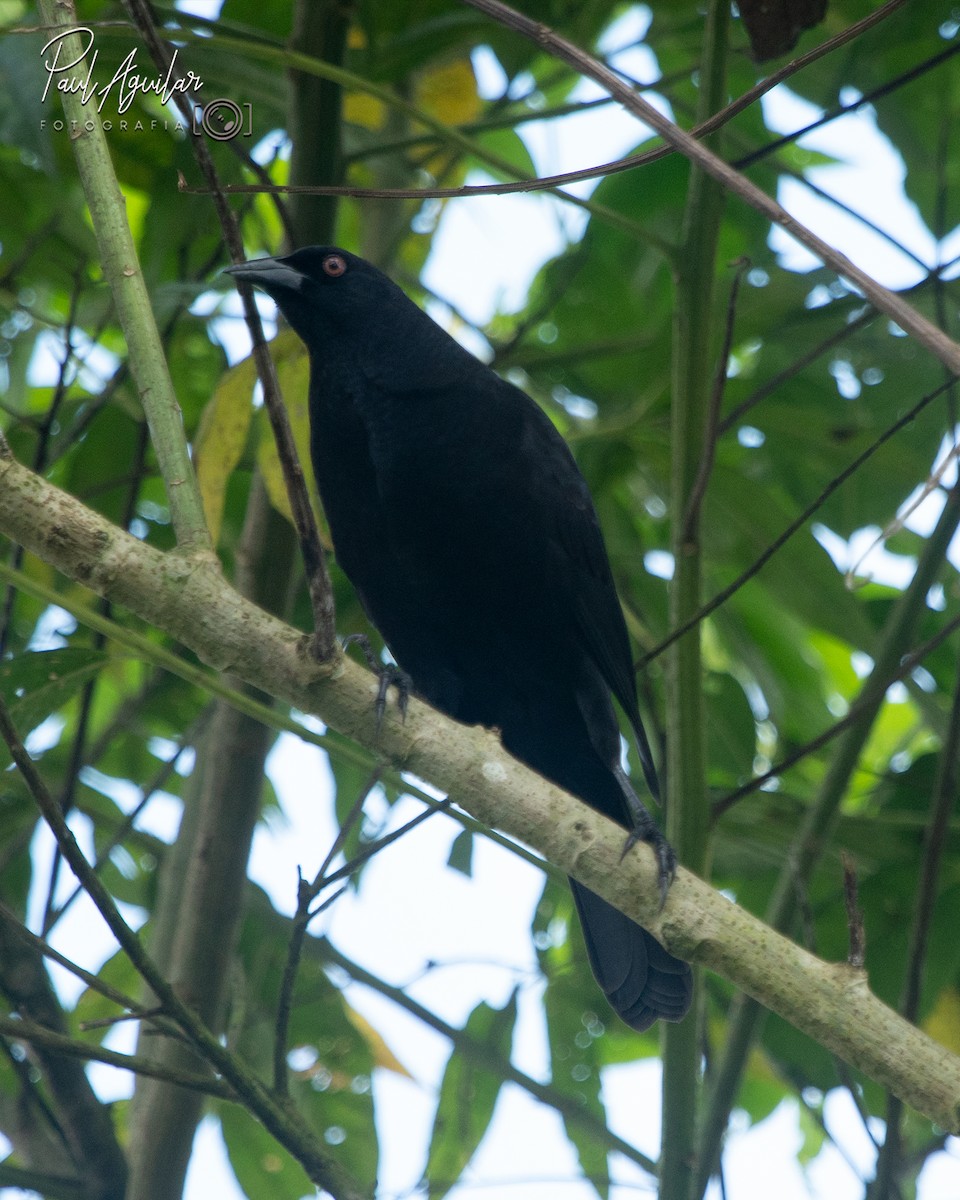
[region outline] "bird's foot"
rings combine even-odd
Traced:
[[[621,788],[633,825],[632,829],[626,840],[621,857],[621,861],[637,842],[645,842],[651,846],[657,858],[660,907],[665,903],[669,887],[676,875],[677,861],[675,852],[635,792],[629,779],[617,764],[613,769]]]
[[[658,882],[661,910],[665,903],[669,888],[676,875],[677,861],[675,852],[665,837],[648,816],[649,825],[644,827],[635,827],[627,837],[621,856],[621,862],[637,842],[644,842],[651,846],[657,858],[658,872]]]
[[[409,675],[396,664],[382,662],[374,652],[367,635],[360,633],[347,635],[343,640],[342,647],[345,652],[352,645],[357,645],[361,650],[369,668],[378,677],[378,690],[375,702],[376,735],[379,739],[386,708],[387,694],[391,686],[396,687],[398,696],[397,702],[401,717],[405,717],[410,693],[412,689],[412,681]]]

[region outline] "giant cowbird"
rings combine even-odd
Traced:
[[[629,642],[597,516],[585,481],[557,428],[528,396],[475,358],[408,298],[387,276],[362,259],[337,247],[308,247],[281,258],[261,258],[228,269],[268,293],[308,348],[310,363],[309,403],[312,463],[338,561],[417,695],[459,721],[497,728],[508,752],[653,846],[658,860],[662,896],[675,872],[675,855],[640,801],[621,765],[621,737],[611,697],[619,702],[634,732],[647,785],[656,794],[656,775],[637,705]],[[659,1017],[678,1021],[690,1007],[691,968],[665,951],[653,936],[576,881],[571,882],[594,975],[616,1012],[633,1028],[643,1031]]]

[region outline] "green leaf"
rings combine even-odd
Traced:
[[[243,454],[253,416],[252,393],[257,377],[252,355],[228,370],[223,376],[204,412],[195,443],[195,466],[208,527],[215,546],[219,540],[227,485]]]
[[[560,1093],[574,1099],[601,1124],[605,1124],[601,1072],[611,1053],[624,1052],[624,1057],[636,1057],[641,1038],[616,1021],[597,990],[589,968],[586,950],[568,887],[548,879],[535,917],[534,926],[540,964],[548,980],[544,1001],[550,1057],[551,1085]],[[564,1116],[565,1133],[576,1151],[583,1174],[604,1200],[609,1192],[609,1172],[606,1148],[579,1122]],[[565,920],[566,938],[559,935]]]
[[[478,1147],[490,1124],[503,1080],[494,1070],[485,1070],[466,1058],[454,1047],[443,1076],[423,1180],[429,1195],[440,1200],[453,1188]],[[475,1042],[490,1045],[502,1059],[509,1059],[517,1010],[515,990],[504,1007],[498,1010],[483,1001],[474,1008],[464,1028],[464,1035]]]
[[[367,1033],[358,1029],[339,989],[329,980],[321,941],[309,936],[304,943],[291,1006],[288,1039],[291,1096],[299,1113],[312,1132],[329,1146],[331,1155],[363,1185],[372,1187],[377,1176],[378,1146],[370,1081],[375,1059]],[[237,978],[231,992],[232,1010],[229,1022],[231,1044],[259,1074],[271,1077],[277,1002],[291,931],[291,920],[275,911],[263,891],[250,884],[246,911],[240,931]],[[257,1140],[252,1158],[243,1147],[236,1145],[239,1167],[257,1181],[253,1196],[273,1195],[268,1182],[273,1173],[287,1178],[288,1159],[275,1143]],[[245,1125],[230,1125],[240,1139]]]
[[[464,829],[456,837],[452,843],[447,863],[450,868],[459,872],[468,877],[472,876],[472,860],[474,839],[472,830]]]
[[[315,1189],[302,1166],[253,1118],[240,1105],[217,1105],[222,1133],[232,1169],[241,1188],[250,1200],[266,1196],[273,1200],[298,1200],[314,1194]]]
[[[325,534],[326,524],[319,507],[318,492],[313,476],[310,452],[310,435],[308,395],[309,363],[305,347],[292,330],[284,330],[271,342],[271,350],[277,369],[277,376],[308,494],[323,538]],[[257,414],[257,459],[271,504],[292,523],[293,519],[287,495],[286,486],[271,426],[265,408]],[[328,535],[325,544],[330,545]]]
[[[101,651],[75,647],[20,654],[0,665],[0,689],[19,734],[23,739],[46,718],[59,710],[78,692],[81,687],[100,672],[109,661],[109,656]],[[7,765],[10,761],[9,752],[5,744],[0,749],[0,762]]]

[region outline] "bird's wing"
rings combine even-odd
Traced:
[[[634,730],[645,775],[656,794],[656,778],[650,749],[639,715],[630,644],[596,510],[585,481],[566,443],[543,412],[531,403],[520,456],[530,462],[528,497],[535,511],[529,517],[546,533],[543,558],[547,587],[558,596],[557,611],[571,622],[571,636],[580,644],[624,710]]]
[[[585,481],[567,445],[548,417],[526,394],[478,363],[458,381],[433,390],[392,391],[380,411],[403,423],[402,429],[381,420],[371,434],[371,447],[381,499],[406,568],[414,575],[458,581],[472,603],[482,605],[484,590],[510,588],[531,625],[546,619],[555,629],[556,653],[562,655],[565,647],[579,647],[621,705],[633,727],[648,783],[656,790],[652,759],[638,712],[630,646],[596,511]]]

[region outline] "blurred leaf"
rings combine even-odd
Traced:
[[[220,1125],[229,1160],[237,1181],[247,1197],[254,1198],[268,1195],[273,1200],[299,1200],[314,1193],[314,1187],[302,1166],[255,1120],[239,1105],[218,1104]]]
[[[195,466],[207,523],[214,545],[218,544],[227,484],[243,453],[253,416],[252,390],[258,376],[252,355],[225,373],[204,412],[195,443]]]
[[[955,1054],[960,1054],[960,989],[953,987],[943,989],[938,997],[935,1006],[923,1023],[924,1031]]]
[[[346,1003],[345,1012],[348,1019],[365,1040],[373,1057],[374,1067],[385,1069],[412,1080],[414,1077],[392,1051],[383,1037],[365,1017]]]
[[[318,492],[313,476],[310,452],[308,384],[309,380],[309,363],[305,346],[292,330],[284,330],[271,342],[271,350],[277,369],[277,375],[305,483],[321,533],[321,538],[325,537],[326,524],[319,507]],[[257,415],[258,433],[257,459],[270,500],[274,507],[292,523],[293,519],[276,445],[265,409],[260,409]],[[324,543],[329,547],[329,537]]]
[[[479,117],[481,109],[476,80],[470,59],[465,57],[432,66],[418,76],[415,86],[415,102],[431,115],[452,126],[465,124]]]
[[[442,1198],[450,1191],[473,1156],[489,1126],[503,1081],[495,1072],[486,1070],[459,1054],[454,1048],[444,1072],[423,1178],[431,1196]],[[498,1010],[483,1001],[473,1009],[464,1027],[464,1035],[477,1043],[488,1044],[506,1061],[510,1057],[517,1010],[515,990],[504,1007]]]
[[[8,707],[14,724],[22,740],[46,718],[56,712],[105,666],[110,659],[104,652],[79,648],[69,648],[24,653],[0,664],[0,691]],[[0,763],[9,764],[10,757],[7,745],[0,746]]]
[[[472,877],[472,866],[474,837],[472,830],[464,829],[456,837],[453,842],[447,860],[447,864],[451,869],[455,870],[468,877]]]

